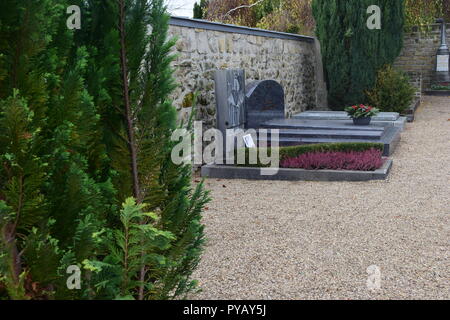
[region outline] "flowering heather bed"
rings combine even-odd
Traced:
[[[322,152],[306,153],[294,158],[287,158],[281,161],[281,168],[293,168],[311,170],[318,170],[322,169],[335,170],[369,171],[374,171],[382,167],[384,161],[382,157],[382,151],[372,148],[372,149],[360,152],[353,151],[349,152]]]

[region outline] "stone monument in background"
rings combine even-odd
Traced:
[[[436,64],[434,81],[434,85],[442,86],[446,86],[450,85],[450,51],[447,44],[446,37],[446,25],[444,19],[438,19],[437,22],[441,24],[441,43],[436,56]]]

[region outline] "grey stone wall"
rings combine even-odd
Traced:
[[[298,112],[313,109],[324,109],[326,105],[326,90],[323,82],[320,53],[315,39],[296,36],[280,38],[286,34],[280,34],[258,31],[263,35],[254,35],[253,29],[227,26],[227,31],[220,30],[220,24],[205,24],[205,29],[197,20],[194,27],[174,25],[173,18],[169,31],[171,35],[177,37],[178,41],[174,50],[178,56],[173,65],[176,69],[175,76],[179,86],[173,94],[174,104],[178,108],[180,117],[184,119],[188,118],[192,109],[192,97],[194,93],[198,93],[197,118],[203,120],[206,127],[215,126],[214,71],[220,69],[244,69],[246,73],[246,80],[247,84],[255,80],[275,80],[282,84],[285,91],[286,113],[287,117]],[[188,19],[180,21],[189,23]]]
[[[440,24],[434,24],[429,26],[429,31],[419,31],[418,28],[414,28],[412,32],[405,34],[404,42],[404,46],[400,55],[395,62],[394,66],[408,73],[413,77],[412,82],[417,86],[419,81],[423,82],[421,86],[423,90],[430,89],[432,77],[435,69],[437,51],[440,45]],[[450,24],[447,24],[447,41],[450,45]],[[422,79],[418,80],[421,75]]]

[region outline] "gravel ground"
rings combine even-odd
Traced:
[[[208,241],[202,262],[194,275],[204,290],[193,299],[408,299],[450,299],[450,98],[427,97],[417,114],[416,122],[408,125],[402,136],[402,141],[394,156],[394,166],[388,181],[376,182],[258,182],[239,180],[207,180],[207,188],[212,191],[213,200],[205,214],[204,220]],[[381,290],[369,291],[367,267],[377,265],[381,272]]]

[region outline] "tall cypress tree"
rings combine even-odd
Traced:
[[[365,92],[374,86],[377,71],[384,65],[393,63],[401,51],[403,38],[404,16],[404,0],[393,1],[385,0],[313,0],[313,11],[317,25],[316,34],[321,43],[325,74],[329,92],[329,101],[331,109],[340,110],[349,105],[366,102]],[[367,26],[368,17],[367,10],[370,5],[378,5],[381,9],[381,29],[370,30]]]
[[[112,170],[117,173],[115,181],[119,201],[128,203],[121,213],[125,214],[133,206],[128,197],[134,197],[136,211],[142,210],[141,204],[145,204],[145,208],[157,216],[156,226],[163,232],[161,239],[170,239],[170,244],[146,249],[145,243],[134,243],[133,250],[141,251],[142,259],[139,272],[118,275],[117,278],[129,277],[126,283],[138,283],[136,287],[123,291],[123,281],[114,282],[104,279],[106,273],[123,269],[123,262],[118,255],[109,255],[104,260],[90,261],[94,265],[105,263],[97,272],[98,278],[108,282],[107,291],[111,294],[142,299],[168,299],[182,296],[194,290],[196,282],[189,279],[199,261],[203,244],[203,227],[200,222],[202,209],[209,199],[201,184],[193,190],[191,186],[191,166],[172,164],[171,151],[174,145],[170,138],[177,125],[177,115],[169,96],[175,87],[171,65],[174,57],[171,53],[175,40],[168,38],[169,17],[163,0],[121,0],[106,3],[100,0],[79,1],[86,15],[85,19],[88,23],[78,36],[79,45],[87,45],[91,57],[88,77],[88,88],[101,112],[103,131]],[[156,225],[152,219],[143,219],[140,223],[144,226]],[[151,261],[144,261],[144,251],[151,254]],[[122,229],[123,216],[114,228]],[[120,290],[110,288],[120,286]],[[120,245],[118,251],[125,249]]]
[[[175,86],[170,65],[174,58],[170,53],[175,40],[167,38],[169,17],[161,0],[77,1],[84,13],[82,31],[67,30],[65,11],[68,5],[67,0],[6,0],[0,4],[0,272],[0,298],[111,299],[115,298],[168,299],[183,296],[195,289],[197,283],[189,278],[199,261],[203,243],[203,227],[200,222],[202,209],[209,199],[201,184],[194,190],[191,186],[191,166],[173,164],[170,158],[173,142],[169,139],[176,128],[176,111],[168,97]],[[66,269],[70,264],[82,268],[82,290],[68,290]],[[17,20],[27,22],[17,26]]]

